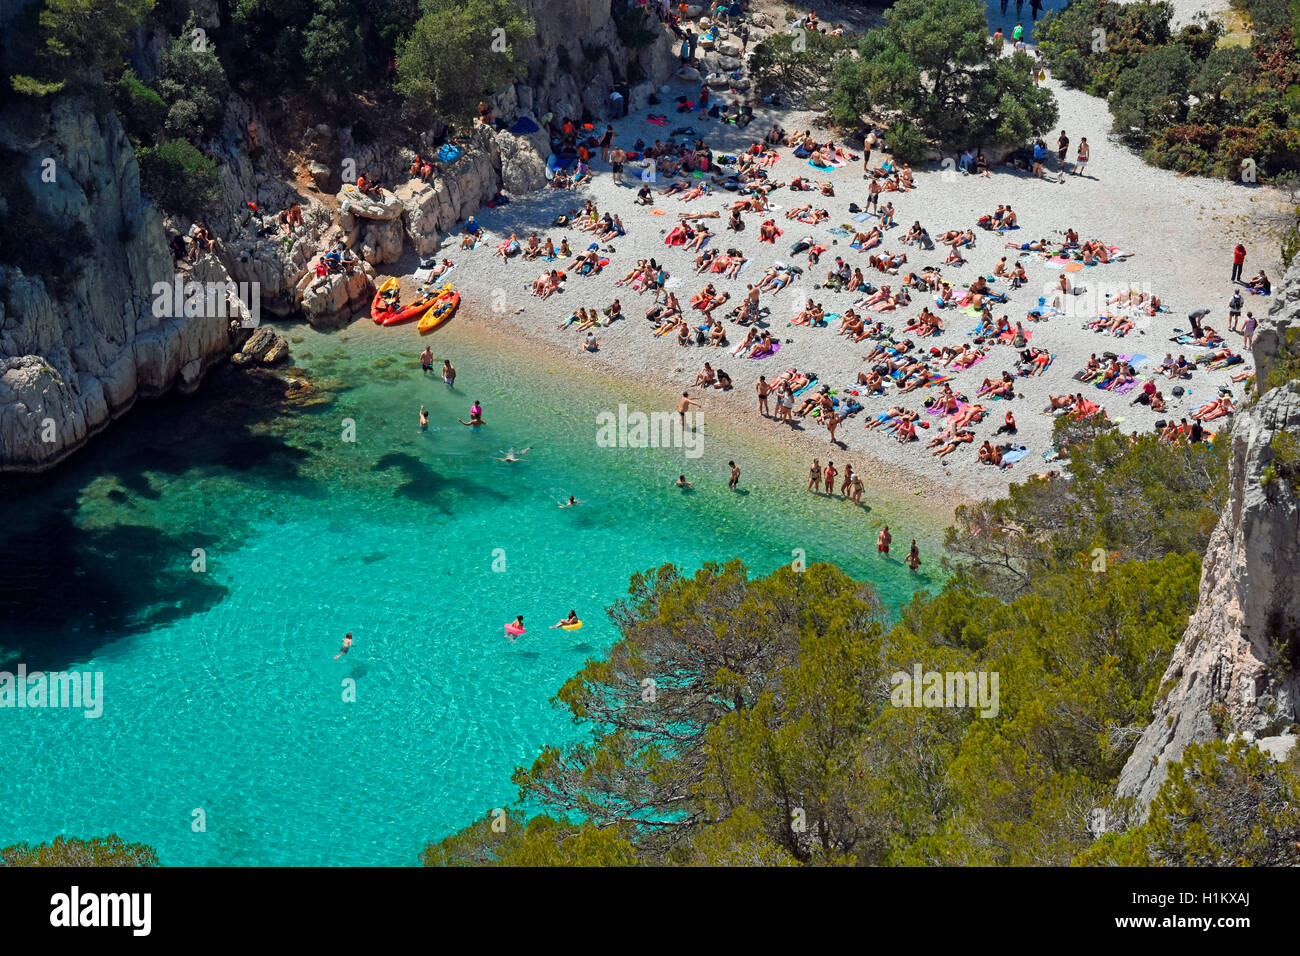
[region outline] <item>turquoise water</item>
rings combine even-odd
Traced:
[[[460,376],[454,393],[413,366],[417,337],[400,330],[323,335],[295,330],[294,358],[322,387],[311,406],[285,408],[280,387],[258,386],[227,370],[194,397],[143,403],[66,467],[32,484],[4,490],[0,513],[0,669],[93,670],[104,674],[104,715],[90,720],[75,711],[0,709],[0,844],[110,833],[156,846],[164,863],[176,865],[413,864],[423,846],[512,800],[511,770],[529,763],[543,744],[571,739],[576,728],[548,701],[566,677],[617,638],[602,610],[625,593],[629,574],[670,561],[688,569],[737,555],[762,574],[790,560],[794,548],[875,581],[887,603],[897,604],[930,580],[877,560],[872,546],[882,513],[804,494],[799,473],[759,463],[756,446],[705,425],[704,457],[685,462],[681,451],[597,448],[595,414],[623,400],[638,408],[638,392],[595,379],[578,382],[523,353],[492,351],[479,338],[458,336],[454,324],[436,338],[439,355],[451,348]],[[480,398],[489,428],[477,434],[455,422]],[[727,459],[742,461],[744,495],[726,491]],[[514,644],[504,640],[502,624],[523,613],[529,631]],[[578,633],[547,629],[572,608],[587,622]],[[533,446],[526,463],[506,464],[493,459],[509,446]],[[350,655],[333,660],[345,630],[357,639]],[[689,495],[671,486],[682,469],[697,483]],[[432,413],[427,433],[417,428],[420,403]],[[355,421],[356,442],[342,441],[346,418]],[[206,570],[191,570],[198,548],[205,551]],[[556,507],[571,493],[583,503],[575,509]]]

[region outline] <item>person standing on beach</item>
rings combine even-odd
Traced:
[[[612,181],[618,185],[622,185],[623,181],[622,177],[624,167],[627,157],[625,152],[619,147],[614,147],[609,153],[609,159],[611,166]]]
[[[737,488],[740,475],[740,469],[733,460],[728,462],[729,466],[731,467],[731,471],[729,483],[729,490],[736,490]]]
[[[614,134],[614,130],[612,124],[607,124],[599,142],[601,161],[604,162],[609,161],[611,148]]]
[[[1233,253],[1233,261],[1231,281],[1240,283],[1245,259],[1247,254],[1247,250],[1243,244],[1238,243],[1235,247]]]
[[[771,391],[771,387],[767,382],[764,375],[760,375],[756,388],[760,413],[764,418],[769,417],[768,396]]]
[[[456,371],[449,359],[445,359],[443,364],[442,375],[443,381],[449,388],[454,387],[454,383],[456,375]]]
[[[1253,344],[1253,335],[1257,327],[1257,321],[1251,312],[1247,312],[1245,321],[1241,330],[1244,337],[1243,346],[1246,350],[1252,348]]]
[[[1081,176],[1090,158],[1090,149],[1086,137],[1081,137],[1078,147],[1076,164],[1073,170],[1073,174]]]
[[[877,548],[879,553],[887,557],[889,553],[892,536],[889,531],[888,526],[884,524],[877,540]]]
[[[678,409],[679,415],[683,429],[686,427],[686,414],[691,405],[702,408],[700,403],[690,398],[688,392],[683,392]]]
[[[852,486],[854,475],[852,464],[846,464],[840,490],[841,497],[847,497]]]
[[[431,346],[426,346],[425,350],[420,355],[420,362],[423,372],[426,374],[431,371],[434,358],[432,354]]]
[[[1240,319],[1244,301],[1239,289],[1235,289],[1227,304],[1228,316],[1228,328],[1232,331],[1238,331],[1237,325]]]
[[[815,458],[813,463],[810,469],[809,476],[808,490],[820,491],[822,472],[819,460]]]
[[[872,209],[878,213],[878,208],[879,198],[882,188],[877,180],[873,179],[869,186],[869,193],[867,201],[867,208]]]
[[[916,572],[922,562],[919,555],[919,550],[915,539],[913,539],[907,556],[904,561],[908,565],[912,572]]]
[[[1065,175],[1068,150],[1070,140],[1063,129],[1058,138],[1058,159],[1061,176]]]
[[[870,161],[872,152],[877,143],[874,130],[870,130],[867,134],[864,141],[864,155],[863,160],[864,178],[870,174]]]
[[[703,118],[709,107],[709,89],[707,85],[702,85],[698,100],[698,115]]]

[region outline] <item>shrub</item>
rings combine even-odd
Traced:
[[[129,134],[138,141],[153,143],[168,114],[167,104],[156,91],[139,80],[133,70],[127,69],[120,77],[114,87],[114,98],[116,110]]]
[[[220,177],[216,164],[184,139],[170,139],[162,142],[155,147],[140,147],[137,152],[142,187],[167,212],[198,212],[213,205],[220,196]]]
[[[205,44],[201,49],[196,49],[190,38],[191,20],[186,29],[164,50],[158,82],[158,90],[162,98],[169,106],[166,122],[166,133],[172,137],[185,137],[197,143],[219,129],[224,114],[224,99],[229,87],[224,68],[211,47]]]
[[[885,140],[890,147],[893,158],[900,163],[914,164],[920,162],[928,145],[926,138],[914,123],[907,121],[902,121],[891,125]]]
[[[468,119],[483,96],[524,74],[527,67],[513,56],[516,45],[534,36],[535,23],[520,6],[508,0],[424,0],[424,14],[399,47],[395,87],[405,100],[408,113],[416,119],[447,118],[454,120]],[[504,48],[498,40],[504,30]]]

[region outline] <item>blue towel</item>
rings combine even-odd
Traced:
[[[1004,464],[1012,464],[1019,461],[1024,458],[1030,453],[1030,449],[1025,448],[1016,449],[1008,451],[1003,454],[1002,460]]]

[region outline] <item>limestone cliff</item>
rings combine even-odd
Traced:
[[[1300,437],[1300,393],[1294,383],[1266,390],[1255,404],[1237,414],[1232,425],[1229,498],[1223,514],[1212,534],[1204,560],[1199,601],[1164,676],[1152,719],[1122,771],[1119,795],[1135,797],[1144,808],[1166,778],[1168,762],[1178,760],[1187,745],[1238,734],[1264,743],[1275,752],[1291,744],[1300,714],[1300,480],[1300,471],[1287,448]],[[1255,339],[1254,356],[1261,385],[1289,348],[1292,361],[1297,353],[1296,326],[1300,321],[1300,266],[1292,267]]]
[[[176,384],[193,389],[206,369],[229,352],[228,318],[213,310],[211,316],[184,317],[156,307],[153,285],[173,282],[172,262],[158,213],[140,191],[138,168],[130,142],[112,111],[96,112],[85,98],[69,96],[56,100],[42,129],[0,124],[0,146],[25,157],[20,175],[40,212],[58,225],[82,224],[90,241],[88,247],[68,251],[77,259],[76,271],[64,280],[25,274],[13,266],[0,267],[0,470],[36,471],[58,462],[144,395],[158,395]],[[215,265],[209,279],[223,282],[228,278]]]

